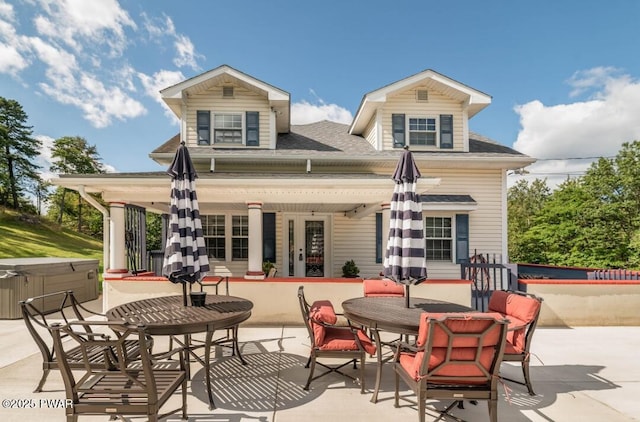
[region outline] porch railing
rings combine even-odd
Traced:
[[[471,289],[471,306],[480,311],[486,311],[488,307],[488,302],[491,295],[495,290],[505,290],[510,289],[515,290],[518,288],[516,264],[501,263],[501,255],[493,254],[476,254],[461,263],[461,279],[472,280]]]

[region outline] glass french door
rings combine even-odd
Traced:
[[[328,255],[326,250],[328,234],[328,217],[324,216],[294,215],[285,217],[285,236],[286,248],[289,252],[285,257],[285,263],[286,274],[291,277],[326,277],[329,266],[327,260]]]

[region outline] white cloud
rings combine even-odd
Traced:
[[[590,90],[594,91],[589,99],[565,104],[546,105],[537,100],[518,106],[514,109],[520,116],[521,129],[513,148],[538,159],[566,159],[587,158],[583,160],[542,161],[529,167],[530,179],[539,174],[542,179],[545,173],[554,173],[555,179],[564,180],[569,175],[574,175],[578,172],[583,172],[596,157],[608,157],[615,156],[623,143],[640,139],[640,82],[622,74],[614,68],[597,68],[575,73],[569,81],[574,88],[572,95]]]
[[[16,75],[22,70],[28,66],[28,61],[20,54],[15,46],[8,45],[4,44],[0,44],[0,73],[6,73]]]
[[[154,99],[157,103],[161,104],[165,111],[165,115],[173,120],[176,124],[179,122],[176,116],[163,101],[160,94],[160,90],[169,87],[178,83],[185,79],[184,75],[179,71],[161,70],[150,76],[140,72],[138,76],[144,88],[146,94],[150,97]]]
[[[43,179],[48,181],[53,177],[57,176],[56,174],[51,172],[49,169],[52,163],[52,151],[54,140],[52,137],[44,135],[35,135],[34,138],[41,141],[42,145],[39,156],[36,162],[41,168],[40,174]]]
[[[130,28],[135,29],[136,25],[125,10],[121,8],[117,0],[40,0],[40,6],[43,13],[35,17],[34,23],[40,35],[43,35],[55,40],[60,40],[77,52],[81,52],[86,46],[99,45],[108,45],[111,49],[111,54],[115,56],[122,54],[127,45],[125,29]]]
[[[143,26],[148,33],[152,41],[162,45],[164,37],[170,37],[174,39],[173,44],[177,53],[172,62],[178,67],[189,67],[195,70],[200,70],[198,63],[198,59],[204,59],[204,56],[196,52],[195,47],[189,37],[182,34],[177,33],[175,26],[171,18],[165,15],[160,18],[151,17],[142,12]]]
[[[188,66],[195,70],[199,70],[199,67],[197,63],[197,59],[204,57],[197,53],[193,44],[189,38],[183,35],[176,35],[176,40],[174,44],[176,48],[177,54],[173,61],[177,67],[183,67]]]
[[[291,105],[291,123],[295,125],[306,124],[319,121],[326,120],[347,124],[351,124],[353,117],[350,111],[342,107],[335,104],[326,104],[320,100],[316,105],[303,100]]]

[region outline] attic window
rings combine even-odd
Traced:
[[[428,100],[428,91],[426,90],[416,90],[416,100],[419,102],[427,102]]]
[[[223,97],[230,98],[234,97],[234,87],[232,86],[224,86],[223,89]]]

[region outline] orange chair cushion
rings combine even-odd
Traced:
[[[324,344],[326,333],[326,327],[320,323],[332,325],[337,322],[337,316],[331,302],[327,300],[314,301],[309,310],[309,316],[313,330],[316,345]]]
[[[474,363],[478,342],[478,338],[468,337],[456,337],[452,342],[452,350],[450,360],[458,361],[444,364],[450,340],[448,333],[436,323],[434,329],[431,352],[427,368],[431,376],[441,376],[456,377],[465,376],[484,377],[485,373]],[[454,333],[463,332],[480,333],[484,331],[494,322],[490,319],[473,319],[473,315],[491,316],[495,319],[502,320],[503,316],[498,313],[425,313],[421,315],[418,338],[416,342],[417,346],[422,347],[427,343],[430,328],[428,320],[431,318],[438,319],[444,316],[449,318],[444,323],[446,327]],[[484,337],[485,341],[480,356],[479,363],[485,370],[489,371],[494,355],[494,349],[500,338],[500,328],[497,326]],[[420,370],[425,351],[414,353],[401,353],[399,361],[404,370],[417,381],[422,375]]]
[[[358,344],[357,344],[352,332],[348,329],[335,327],[325,327],[325,335],[323,343],[317,343],[318,348],[321,350],[334,350],[338,351],[343,350],[359,350]],[[359,339],[366,353],[372,355],[376,353],[376,346],[366,334],[361,330],[357,330],[358,339]]]
[[[365,279],[363,282],[364,297],[404,297],[404,286],[397,284],[391,280],[387,279]]]
[[[541,303],[536,299],[504,291],[495,291],[491,296],[488,307],[489,311],[500,313],[509,320],[509,331],[507,334],[507,342],[511,344],[516,353],[523,353],[525,348],[525,338],[527,326],[533,322],[539,313]]]

